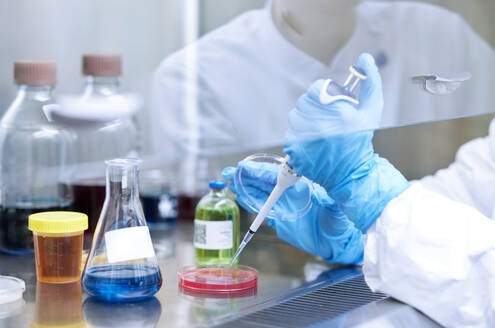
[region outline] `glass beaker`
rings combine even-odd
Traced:
[[[134,159],[116,159],[107,161],[106,178],[106,196],[102,212],[99,219],[82,282],[85,291],[90,295],[105,301],[117,302],[141,300],[153,296],[160,288],[162,284],[161,273],[157,262],[152,243],[139,198],[138,183],[138,167],[139,161]]]
[[[53,90],[56,83],[56,65],[52,62],[28,61],[30,62],[15,62],[14,67],[14,77],[18,90],[14,100],[3,116],[0,123],[0,162],[1,168],[0,187],[0,250],[6,253],[16,255],[30,254],[34,251],[32,235],[28,228],[28,216],[34,213],[46,211],[59,211],[68,210],[72,201],[72,192],[68,185],[70,173],[68,164],[72,161],[71,157],[74,139],[72,133],[49,121],[48,108],[54,105]]]

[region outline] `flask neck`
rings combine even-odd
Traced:
[[[24,99],[34,100],[36,101],[45,102],[51,99],[53,95],[54,86],[42,85],[44,86],[18,85],[18,89],[17,94],[18,98],[20,96]]]
[[[127,201],[133,201],[139,198],[138,183],[138,170],[137,166],[128,166],[114,165],[110,164],[107,168],[106,181],[106,197],[112,200]]]
[[[118,94],[119,90],[120,82],[118,77],[104,77],[86,76],[85,80],[85,84],[84,95],[95,95],[108,96]]]

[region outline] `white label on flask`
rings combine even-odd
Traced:
[[[136,227],[132,227],[119,229],[106,232],[104,236],[107,258],[109,263],[142,259],[155,257],[155,255],[151,239],[149,230],[147,226],[138,226]]]
[[[211,221],[197,220],[194,221],[194,246],[199,249],[216,250],[230,249],[233,248],[233,221]]]

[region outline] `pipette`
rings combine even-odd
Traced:
[[[277,178],[277,184],[254,220],[233,257],[230,263],[231,266],[253,236],[270,211],[286,189],[293,185],[299,180],[301,176],[296,174],[294,170],[288,164],[289,156],[286,156],[280,166]],[[360,81],[366,79],[365,72],[354,66],[349,66],[349,74],[343,86],[330,79],[326,80],[319,97],[322,104],[328,104],[338,100],[346,100],[358,106],[358,101],[354,92]]]
[[[270,211],[286,189],[295,184],[302,176],[296,174],[292,167],[288,163],[289,157],[287,154],[280,166],[277,177],[277,182],[274,188],[253,222],[250,227],[249,230],[244,237],[239,247],[230,262],[230,266],[231,266],[247,244],[252,238]]]

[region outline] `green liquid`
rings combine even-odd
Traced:
[[[239,245],[240,239],[240,214],[238,206],[231,200],[227,198],[220,199],[215,197],[215,191],[213,194],[213,198],[206,202],[200,202],[196,208],[195,213],[195,220],[208,221],[232,221],[232,229],[233,247],[228,249],[202,249],[195,246],[195,259],[197,265],[207,265],[228,264],[234,255]],[[198,238],[197,233],[199,232],[195,231],[195,238]]]

